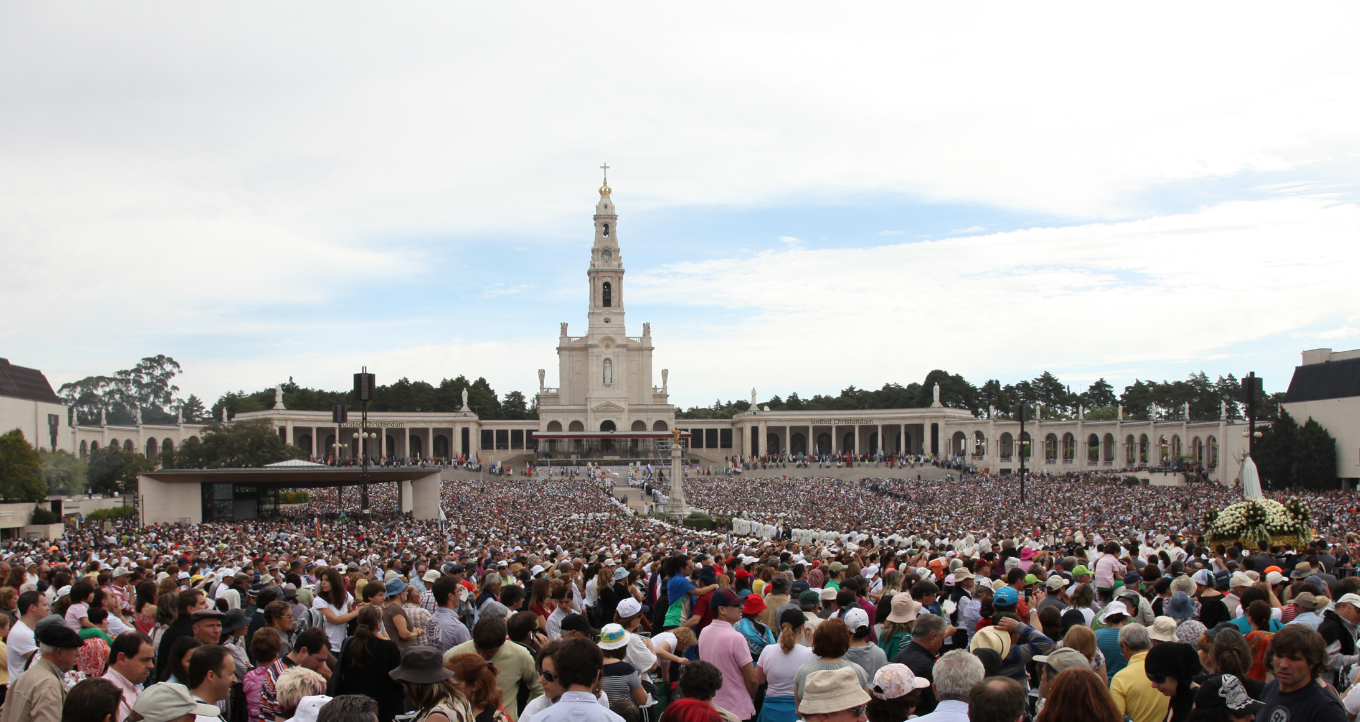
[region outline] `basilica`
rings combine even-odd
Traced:
[[[573,334],[568,322],[561,323],[557,344],[556,386],[550,386],[547,368],[538,370],[538,420],[483,420],[465,406],[455,413],[370,412],[367,430],[373,438],[359,439],[359,421],[333,423],[330,412],[286,409],[281,398],[272,410],[239,414],[238,419],[264,418],[276,426],[282,438],[318,460],[354,458],[361,450],[371,457],[461,459],[515,466],[647,462],[667,458],[677,429],[687,462],[707,466],[774,455],[917,455],[948,458],[990,471],[1034,470],[1055,472],[1155,467],[1178,458],[1202,464],[1218,482],[1231,483],[1238,471],[1245,444],[1242,423],[1226,419],[1160,421],[1076,419],[1032,421],[1026,425],[943,406],[938,399],[930,407],[849,411],[769,411],[756,406],[729,419],[680,420],[669,400],[668,370],[653,368],[654,337],[649,323],[641,323],[639,335],[629,334],[626,318],[627,289],[618,211],[607,178],[593,210],[593,235],[586,272],[588,292],[584,333]],[[118,445],[154,458],[160,450],[202,433],[202,424],[69,426],[70,413],[47,413],[53,445],[84,455],[101,446]],[[45,440],[49,429],[34,421],[34,435]]]

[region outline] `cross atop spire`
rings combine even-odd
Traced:
[[[607,172],[609,167],[606,163],[599,167],[603,170],[603,176],[604,184],[607,185]]]

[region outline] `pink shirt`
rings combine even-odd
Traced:
[[[1107,554],[1098,559],[1095,565],[1095,586],[1099,589],[1113,588],[1117,576],[1122,577],[1119,571],[1125,567],[1115,556]]]
[[[753,661],[744,636],[735,630],[730,623],[715,619],[703,631],[698,639],[699,656],[702,660],[714,664],[723,674],[723,684],[712,700],[714,704],[732,713],[739,719],[749,719],[755,715],[755,709],[751,698],[748,693],[742,668]]]

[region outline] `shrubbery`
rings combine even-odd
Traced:
[[[134,517],[136,514],[136,509],[131,506],[119,506],[110,508],[96,510],[85,516],[85,520],[99,521]]]

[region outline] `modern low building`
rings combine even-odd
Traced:
[[[174,523],[232,522],[266,518],[278,512],[278,494],[280,490],[326,487],[345,487],[344,493],[360,494],[359,486],[366,479],[369,484],[398,483],[398,510],[412,513],[415,519],[438,519],[440,512],[440,470],[413,468],[372,468],[365,475],[359,468],[287,463],[263,468],[196,470],[165,470],[140,475],[138,479],[140,515],[143,524]]]
[[[1360,349],[1338,352],[1324,348],[1302,352],[1302,365],[1296,367],[1283,403],[1284,408],[1302,425],[1311,417],[1324,427],[1336,441],[1337,455],[1337,474],[1347,488],[1355,488],[1360,482]]]

